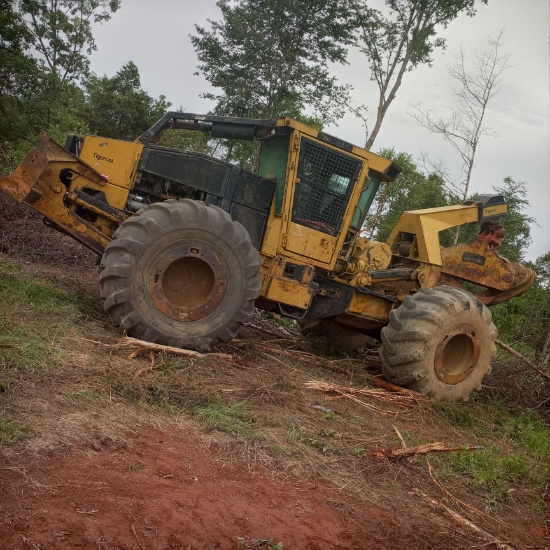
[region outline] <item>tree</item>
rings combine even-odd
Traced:
[[[134,139],[146,130],[166,112],[170,104],[162,94],[157,100],[153,98],[141,88],[139,71],[136,65],[130,61],[125,65],[112,77],[91,75],[85,82],[86,106],[82,115],[91,132],[119,139]]]
[[[532,241],[531,236],[531,224],[535,223],[535,219],[526,215],[525,212],[530,205],[529,201],[525,198],[527,195],[526,182],[516,181],[509,176],[503,179],[503,184],[498,187],[493,187],[495,192],[503,196],[508,206],[508,213],[504,218],[505,231],[506,231],[502,246],[499,250],[499,253],[514,262],[520,262],[524,259],[525,253]]]
[[[0,18],[0,59],[2,63],[0,71],[0,81],[3,103],[11,118],[0,129],[0,140],[27,139],[45,129],[51,131],[66,125],[68,119],[71,125],[78,116],[78,109],[82,106],[83,96],[77,84],[88,74],[89,66],[88,56],[96,47],[92,32],[92,24],[107,21],[120,4],[120,0],[0,0],[4,3]]]
[[[489,39],[490,49],[476,55],[473,72],[467,71],[464,51],[461,49],[457,58],[457,63],[447,68],[457,87],[452,90],[457,101],[448,117],[435,117],[430,110],[423,111],[419,105],[415,107],[413,116],[421,125],[432,133],[440,134],[459,154],[462,162],[463,179],[460,183],[460,189],[457,194],[459,199],[463,201],[469,196],[471,178],[481,136],[494,135],[494,130],[486,122],[487,106],[499,91],[502,75],[509,66],[509,56],[502,53],[503,32],[501,31],[496,40]]]
[[[64,83],[81,78],[87,74],[89,69],[89,61],[88,57],[96,48],[95,42],[92,31],[92,24],[106,21],[110,19],[110,14],[117,11],[120,6],[120,0],[18,0],[18,10],[34,40],[34,49],[33,56],[37,58],[45,71],[51,75],[57,82]]]
[[[197,35],[190,37],[199,59],[198,69],[219,92],[206,93],[202,96],[217,101],[215,112],[223,115],[272,118],[284,115],[300,118],[309,108],[324,122],[334,121],[342,114],[348,93],[347,88],[336,84],[336,79],[330,75],[328,63],[345,63],[347,52],[345,47],[351,40],[349,23],[344,3],[330,0],[244,0],[233,9],[222,0],[218,2],[222,17],[220,21],[209,21],[210,29],[196,25]]]
[[[539,358],[538,362],[541,368],[547,367],[550,355],[550,251],[537,259],[534,264],[527,262],[527,266],[537,271],[537,278],[532,286],[521,296],[492,308],[493,316],[499,331],[501,339],[520,348],[522,352]]]
[[[367,58],[371,72],[371,78],[378,86],[379,96],[376,120],[372,131],[367,139],[365,147],[370,150],[380,130],[383,120],[401,85],[405,73],[423,64],[431,64],[434,50],[445,46],[445,39],[436,36],[440,28],[444,28],[460,14],[465,13],[469,16],[474,16],[476,12],[474,8],[475,0],[384,0],[390,14],[385,15],[382,11],[372,8],[368,0],[350,0],[349,5],[354,16],[360,50]],[[487,0],[480,0],[486,4]]]
[[[549,364],[550,358],[550,251],[537,259],[535,269],[538,275],[538,284],[543,290],[543,299],[545,302],[545,317],[538,319],[540,328],[546,327],[546,335],[544,338],[541,351],[539,358],[539,365],[542,369]]]

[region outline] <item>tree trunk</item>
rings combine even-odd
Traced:
[[[543,369],[547,366],[550,359],[550,329],[549,327],[546,337],[542,352],[539,360],[538,366]]]

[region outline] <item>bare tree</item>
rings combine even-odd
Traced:
[[[379,92],[379,97],[376,120],[372,130],[366,141],[366,149],[371,148],[380,130],[384,118],[389,107],[395,98],[405,73],[422,64],[431,64],[434,49],[444,47],[446,41],[436,35],[462,12],[472,17],[476,13],[474,6],[477,0],[385,0],[387,15],[379,10],[371,7],[371,3],[366,0],[348,0],[358,31],[359,50],[367,57],[371,72],[371,80],[376,82]],[[488,0],[479,0],[484,4]]]
[[[462,162],[462,177],[457,189],[458,198],[466,201],[470,188],[470,183],[481,136],[496,135],[495,130],[486,122],[487,106],[499,91],[502,75],[509,66],[510,56],[502,53],[503,37],[504,33],[501,29],[497,39],[489,39],[490,49],[475,55],[474,72],[467,71],[464,50],[460,49],[456,63],[448,68],[449,73],[456,83],[453,93],[457,102],[451,109],[450,115],[446,117],[438,117],[430,110],[424,111],[420,105],[414,106],[412,115],[418,123],[432,133],[438,134],[458,151]]]

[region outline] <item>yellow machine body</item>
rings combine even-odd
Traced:
[[[337,139],[289,118],[280,118],[264,128],[260,123],[253,127],[262,135],[259,175],[275,183],[275,191],[258,251],[260,255],[262,288],[258,306],[297,318],[308,315],[315,301],[317,316],[327,315],[357,330],[369,330],[387,324],[389,312],[407,295],[422,287],[434,287],[442,281],[453,286],[461,286],[463,280],[475,282],[489,289],[479,298],[488,303],[496,303],[499,293],[518,294],[531,284],[534,278],[499,256],[492,245],[480,243],[442,249],[439,242],[439,231],[466,223],[498,218],[506,213],[506,204],[485,205],[479,202],[403,213],[386,244],[361,237],[361,223],[380,183],[389,182],[398,175],[399,169],[389,160]],[[197,116],[156,127],[133,143],[96,136],[86,136],[81,143],[76,157],[44,134],[39,150],[32,150],[12,175],[0,179],[0,188],[18,202],[24,202],[44,215],[49,225],[68,234],[101,255],[118,227],[135,213],[130,208],[132,195],[145,179],[141,162],[145,154],[144,145],[163,129],[176,127],[195,129],[220,122],[217,117]],[[170,178],[159,173],[150,180],[162,188],[155,200],[173,198]],[[314,187],[316,162],[323,163],[324,188],[320,191]],[[315,219],[310,212],[313,204],[319,212],[332,211],[332,221]],[[176,156],[174,150],[156,151],[157,158]],[[230,132],[235,132],[235,119],[230,119]],[[231,182],[229,175],[223,183],[229,187]],[[333,164],[341,167],[331,172]]]

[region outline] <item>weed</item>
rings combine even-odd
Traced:
[[[202,407],[198,407],[194,410],[200,418],[213,428],[233,434],[240,437],[258,439],[262,439],[257,429],[259,422],[259,417],[249,411],[244,403],[221,404],[217,403]]]
[[[485,402],[479,401],[466,404],[440,404],[436,407],[449,422],[462,428],[481,439],[498,441],[500,445],[490,444],[483,452],[465,452],[434,459],[442,466],[445,475],[459,474],[467,477],[469,482],[482,487],[488,491],[492,502],[500,501],[514,494],[514,485],[523,484],[535,493],[533,500],[535,508],[542,508],[546,484],[550,483],[550,469],[547,458],[550,454],[550,427],[532,411],[517,411],[509,408],[499,401]],[[508,444],[513,450],[509,451],[503,450],[502,443]]]
[[[292,425],[287,432],[286,439],[287,442],[295,446],[299,446],[303,444],[308,446],[323,454],[327,454],[333,452],[335,449],[334,444],[326,440],[328,438],[332,438],[335,434],[335,430],[329,430],[321,429],[317,436],[308,432],[302,427],[298,428],[294,425]]]
[[[531,411],[526,411],[515,417],[510,418],[504,423],[503,430],[507,437],[518,443],[528,452],[533,455],[541,458],[550,456],[550,428],[544,421],[539,418]]]
[[[25,426],[16,421],[10,420],[0,415],[0,445],[12,445],[23,439],[30,437],[30,432]]]
[[[286,317],[266,311],[261,311],[261,317],[268,320],[272,321],[289,330],[295,333],[296,329],[295,321]]]

